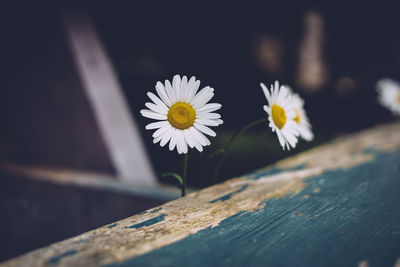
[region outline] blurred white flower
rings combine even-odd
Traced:
[[[158,121],[146,125],[147,130],[157,129],[153,134],[153,143],[160,142],[160,146],[163,147],[169,142],[169,149],[172,151],[176,147],[178,154],[187,154],[189,145],[190,149],[194,147],[199,151],[203,151],[203,147],[212,144],[204,134],[214,137],[217,134],[207,126],[217,126],[223,123],[220,114],[213,112],[221,108],[221,104],[215,103],[208,103],[214,95],[214,89],[208,86],[205,87],[198,92],[200,81],[192,77],[188,80],[186,76],[180,77],[179,75],[175,75],[171,84],[167,79],[164,84],[158,81],[155,87],[158,97],[149,91],[147,94],[152,101],[145,104],[148,109],[144,109],[140,111],[143,116]]]
[[[279,142],[283,149],[288,148],[286,149],[295,148],[298,141],[299,132],[297,124],[295,120],[296,116],[295,106],[292,95],[289,88],[286,86],[279,86],[279,82],[275,80],[275,84],[271,86],[270,91],[262,82],[260,84],[267,100],[268,104],[263,106],[268,115],[269,125],[274,133],[276,131],[279,141]]]
[[[391,79],[385,78],[378,81],[376,87],[378,94],[379,94],[378,99],[379,103],[383,106],[391,110],[394,115],[400,115],[400,84],[396,81],[395,81]]]
[[[292,100],[294,104],[295,108],[296,116],[293,120],[297,123],[299,132],[301,137],[307,141],[312,141],[314,137],[313,132],[312,134],[311,128],[312,128],[306,113],[304,109],[304,100],[296,93],[295,92],[292,96]]]

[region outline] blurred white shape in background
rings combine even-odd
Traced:
[[[85,91],[89,102],[96,118],[97,123],[107,148],[108,152],[120,179],[125,182],[133,185],[150,186],[157,184],[156,177],[151,165],[148,154],[145,148],[136,123],[130,112],[111,62],[97,34],[95,29],[86,13],[85,13],[81,4],[73,2],[66,2],[63,9],[63,17],[73,56]]]
[[[279,75],[281,71],[282,67],[282,58],[283,56],[282,43],[280,39],[273,36],[265,35],[259,38],[256,43],[256,57],[259,63],[266,73],[273,75]]]
[[[324,25],[322,16],[315,11],[310,11],[305,14],[304,21],[304,36],[299,45],[299,60],[296,78],[297,83],[304,91],[313,92],[320,90],[326,83],[328,78],[328,69],[324,61],[323,56],[324,34]]]

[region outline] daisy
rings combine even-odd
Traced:
[[[382,79],[377,83],[376,87],[379,95],[378,100],[382,106],[383,106],[391,110],[394,115],[400,115],[400,84],[397,82],[391,79],[385,78],[386,79]]]
[[[221,108],[221,104],[215,103],[208,103],[214,95],[214,89],[208,86],[198,91],[201,82],[192,77],[188,80],[186,76],[174,75],[171,85],[170,81],[166,80],[164,85],[158,81],[155,87],[158,96],[151,92],[146,93],[152,101],[145,104],[148,109],[144,109],[140,111],[143,116],[158,121],[148,124],[146,130],[156,130],[153,134],[153,143],[159,143],[162,148],[169,142],[169,150],[176,148],[179,154],[186,154],[188,151],[188,147],[195,148],[201,152],[203,147],[211,144],[209,140],[205,135],[215,137],[216,133],[207,126],[217,126],[223,123],[220,114],[213,112]]]
[[[292,96],[292,100],[294,104],[295,108],[296,116],[294,119],[298,126],[298,130],[302,138],[309,142],[313,140],[314,136],[311,130],[311,125],[304,109],[304,100],[296,93],[295,92]]]
[[[287,86],[279,86],[279,82],[275,80],[275,84],[271,86],[270,92],[267,87],[262,83],[260,83],[266,98],[269,104],[262,106],[268,115],[269,125],[274,133],[276,131],[279,141],[279,142],[283,149],[287,148],[289,151],[290,147],[295,148],[298,140],[299,132],[297,124],[295,120],[296,116],[295,106],[292,97],[290,90]]]

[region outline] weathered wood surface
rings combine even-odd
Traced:
[[[179,266],[358,266],[394,266],[400,255],[400,123],[381,126],[356,134],[344,136],[329,143],[250,174],[190,194],[183,198],[169,202],[159,207],[21,256],[6,262],[2,266]]]

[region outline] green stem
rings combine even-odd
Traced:
[[[252,122],[243,127],[242,129],[234,133],[234,134],[229,140],[223,149],[225,151],[224,152],[218,162],[212,179],[213,184],[214,184],[218,181],[220,170],[228,152],[230,147],[232,144],[236,139],[238,137],[246,131],[254,126],[268,121],[268,118],[264,118]]]
[[[171,173],[166,173],[162,174],[162,177],[165,177],[170,176],[175,178],[179,183],[179,187],[182,187],[183,181],[180,175],[179,174],[170,172]]]
[[[183,172],[183,181],[181,189],[181,193],[182,197],[186,195],[186,187],[187,169],[188,157],[189,153],[187,153],[187,155],[186,153],[184,157]]]

